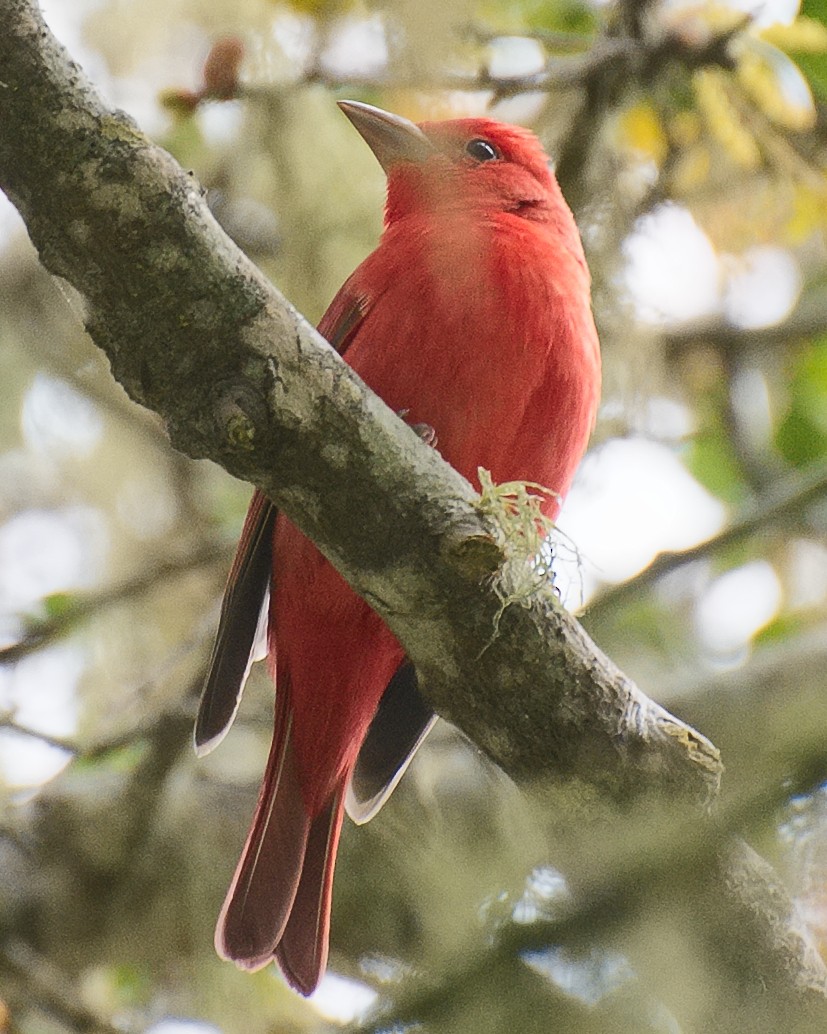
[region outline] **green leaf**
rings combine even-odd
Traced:
[[[801,7],[800,14],[810,17],[822,22],[827,22],[827,0],[803,0]]]
[[[827,100],[827,54],[795,54],[795,61],[807,80],[815,97],[821,100]]]
[[[44,597],[42,601],[43,611],[43,620],[52,620],[61,618],[71,611],[76,604],[76,595],[66,592],[57,592]]]
[[[804,615],[797,613],[783,612],[760,630],[754,637],[753,642],[756,646],[764,646],[779,643],[800,633],[805,629],[807,624]]]
[[[802,466],[827,455],[827,338],[817,341],[800,353],[794,362],[789,382],[789,408],[780,423],[776,435],[776,445],[784,457],[796,466]]]
[[[800,53],[795,55],[796,62],[808,81],[814,94],[821,100],[827,100],[827,54]],[[802,4],[800,14],[814,19],[827,25],[827,0],[805,0]]]
[[[737,505],[743,502],[747,494],[742,478],[741,468],[728,436],[716,426],[711,426],[694,437],[689,446],[685,455],[686,466],[696,479],[715,496],[732,505]]]

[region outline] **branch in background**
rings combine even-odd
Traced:
[[[745,27],[743,23],[701,44],[675,34],[659,37],[655,40],[629,36],[607,36],[593,40],[580,36],[551,34],[551,45],[559,49],[587,49],[585,53],[564,57],[552,57],[541,71],[525,75],[509,76],[493,75],[484,64],[477,73],[457,73],[434,77],[406,77],[396,74],[340,77],[332,73],[320,62],[309,68],[287,88],[294,90],[315,83],[332,90],[347,88],[369,92],[405,89],[428,90],[491,91],[495,101],[531,92],[552,92],[563,89],[588,87],[595,79],[624,79],[633,71],[643,67],[653,74],[658,74],[668,65],[676,61],[691,69],[709,66],[732,68],[729,47],[733,39]],[[285,87],[239,86],[235,96],[252,99],[271,96],[275,89],[282,94]],[[476,38],[488,43],[494,42],[504,34],[470,30]],[[549,33],[520,33],[513,34],[549,43]]]
[[[632,35],[619,37],[625,49],[624,57],[617,57],[603,67],[596,65],[584,72],[582,80],[583,96],[580,112],[571,120],[571,127],[559,150],[555,170],[565,197],[576,213],[582,209],[588,193],[588,165],[599,135],[596,130],[608,110],[619,105],[619,99],[642,83],[652,84],[676,63],[690,71],[710,65],[730,70],[735,63],[730,49],[732,43],[750,21],[747,17],[719,36],[714,36],[699,45],[674,33],[653,39],[646,35],[646,12],[650,5],[649,0],[642,3],[635,1],[621,7],[621,22]]]
[[[559,145],[555,171],[564,194],[576,213],[584,203],[585,171],[596,134],[583,129],[598,125],[606,109],[617,107],[628,89],[643,81],[650,85],[676,64],[690,71],[709,66],[730,69],[735,65],[730,45],[752,21],[746,16],[724,31],[702,40],[676,32],[649,34],[646,14],[653,4],[636,2],[619,6],[621,14],[607,32],[593,39],[582,35],[537,31],[512,34],[541,41],[549,49],[558,51],[583,50],[575,55],[551,56],[542,70],[525,75],[495,76],[485,64],[476,72],[407,77],[394,74],[342,77],[328,71],[319,54],[299,78],[285,86],[244,85],[237,79],[242,51],[240,41],[228,37],[217,41],[205,67],[205,80],[199,91],[175,89],[166,92],[164,102],[171,108],[192,111],[203,101],[239,98],[260,99],[317,84],[332,90],[347,89],[370,93],[398,90],[489,92],[493,103],[527,93],[579,90],[583,96],[578,116],[571,118],[571,129]],[[482,43],[493,43],[507,35],[467,25],[463,34]]]
[[[73,742],[65,738],[39,732],[17,722],[8,712],[0,713],[0,729],[4,729],[19,735],[29,737],[47,745],[74,755],[79,752]],[[130,733],[130,741],[134,735]]]
[[[19,998],[20,1006],[27,1010],[36,1009],[51,1017],[66,1028],[79,1034],[124,1034],[124,1028],[113,1024],[94,1013],[84,1005],[77,988],[63,973],[59,972],[51,961],[41,957],[27,945],[17,942],[0,947],[0,972],[5,975],[4,984],[8,989],[13,981],[20,984],[23,993],[19,995],[13,991],[8,1000],[16,1012],[15,999]]]
[[[531,29],[523,28],[511,34],[493,30],[481,24],[469,23],[462,31],[462,35],[475,42],[483,44],[490,44],[512,35],[522,39],[531,39],[542,43],[547,50],[559,52],[584,51],[593,45],[595,39],[591,34],[579,33],[538,28]]]
[[[552,58],[543,71],[526,76],[492,77],[485,67],[473,76],[456,75],[446,77],[440,82],[406,84],[390,78],[386,81],[348,80],[347,85],[356,89],[392,89],[407,85],[419,88],[473,91],[491,91],[494,102],[531,92],[554,92],[577,89],[583,94],[579,113],[570,120],[570,130],[559,143],[555,160],[555,172],[565,197],[576,214],[583,207],[588,178],[585,173],[598,134],[583,129],[600,125],[604,112],[618,106],[627,89],[641,82],[652,83],[674,64],[681,64],[688,70],[711,66],[729,69],[734,65],[729,46],[747,24],[745,20],[733,28],[700,44],[673,33],[653,40],[642,35],[605,36],[596,40],[587,53],[574,57]],[[305,82],[321,82],[333,89],[346,84],[335,81],[318,68],[307,74]]]
[[[827,696],[824,692],[824,674],[827,669],[827,628],[822,624],[786,641],[757,648],[749,664],[732,671],[710,674],[705,683],[686,689],[677,700],[680,713],[713,726],[726,750],[727,762],[727,798],[750,801],[763,785],[766,793],[775,785],[783,795],[770,806],[776,808],[791,794],[807,792],[824,777],[823,763],[827,738]],[[756,766],[756,757],[761,759],[760,770]]]
[[[727,324],[719,320],[693,322],[685,326],[671,329],[662,334],[667,357],[672,361],[679,360],[686,351],[694,347],[712,347],[723,352],[762,352],[785,346],[797,340],[827,336],[827,296],[822,292],[813,292],[804,296],[797,307],[786,320],[773,326],[757,329],[746,329]]]
[[[641,38],[646,32],[648,28],[647,22],[651,15],[652,10],[656,5],[656,0],[616,0],[611,13],[621,30],[635,38]]]
[[[553,900],[534,902],[538,917],[529,923],[509,915],[491,938],[491,949],[482,952],[470,944],[452,968],[414,977],[393,1004],[355,1029],[354,1034],[373,1034],[442,1017],[465,999],[481,996],[503,967],[521,967],[525,954],[551,952],[559,961],[593,957],[594,949],[607,951],[618,938],[645,974],[647,953],[664,956],[697,950],[685,945],[697,935],[694,927],[685,924],[686,899],[705,916],[704,934],[708,944],[702,963],[708,975],[707,989],[729,971],[721,999],[711,989],[691,1004],[688,1017],[686,1003],[670,1002],[670,993],[682,994],[680,986],[658,992],[668,1006],[673,1005],[690,1030],[726,1032],[779,1031],[789,1013],[792,995],[804,994],[818,1015],[824,987],[822,966],[812,937],[792,898],[769,867],[742,841],[731,836],[731,830],[741,828],[745,816],[781,805],[783,796],[778,783],[766,782],[746,800],[739,800],[701,834],[670,813],[644,814],[638,811],[608,825],[601,832],[601,859],[586,859],[572,886],[556,891]],[[749,959],[730,956],[731,942],[724,929],[753,922],[756,869],[763,873],[761,887],[764,929],[755,931],[756,954]],[[656,915],[657,943],[639,945],[631,931],[642,914]],[[760,969],[763,995],[732,996],[731,990],[749,983],[751,966]],[[734,892],[725,902],[717,892],[722,883]],[[791,989],[790,958],[797,960]],[[674,893],[681,886],[687,898]]]
[[[23,295],[26,299],[24,320],[4,337],[4,344],[18,350],[28,362],[42,363],[49,372],[66,381],[97,406],[126,425],[154,448],[168,447],[168,440],[156,416],[136,407],[112,381],[105,361],[84,339],[82,347],[73,347],[84,332],[83,304],[74,291],[63,282],[44,275],[42,268],[30,262],[21,261],[21,253],[29,247],[21,241],[7,257],[0,270],[0,295],[8,296]],[[37,334],[34,329],[40,323],[32,318],[32,309],[39,314],[57,310],[61,317],[50,324],[51,333]],[[13,321],[15,317],[13,310],[7,310],[6,321]]]
[[[196,569],[226,563],[227,553],[225,548],[209,545],[191,554],[158,564],[133,578],[98,593],[71,595],[66,603],[53,615],[42,620],[29,622],[28,630],[23,638],[16,643],[0,648],[0,665],[14,663],[61,638],[99,613],[115,605],[132,600],[151,591],[163,581]]]
[[[763,531],[780,519],[799,514],[811,504],[827,495],[827,463],[819,461],[807,468],[788,474],[762,497],[748,505],[722,532],[685,551],[661,553],[643,572],[625,582],[605,590],[588,605],[588,615],[591,620],[601,618],[607,613],[625,605],[665,576],[687,564],[711,558],[733,545],[743,541],[757,532]]]
[[[732,1006],[709,995],[697,996],[693,1030],[776,1031],[788,1028],[787,958],[777,948],[784,941],[800,958],[799,976],[806,996],[819,1002],[820,965],[811,934],[787,891],[769,869],[742,841],[729,838],[730,831],[766,828],[767,814],[778,813],[793,795],[811,793],[827,779],[827,707],[822,674],[827,668],[825,629],[821,628],[780,646],[764,648],[747,667],[711,677],[706,686],[689,692],[676,708],[703,726],[719,729],[728,764],[725,794],[714,823],[702,836],[673,814],[626,814],[620,828],[607,825],[601,829],[599,863],[590,858],[571,867],[578,875],[575,886],[538,909],[551,915],[528,923],[506,919],[488,953],[470,945],[458,964],[447,971],[424,973],[409,981],[398,1000],[354,1029],[354,1034],[371,1034],[407,1023],[424,1022],[438,1012],[442,1016],[471,996],[483,994],[504,967],[513,972],[522,952],[565,951],[570,958],[620,939],[625,948],[641,939],[624,936],[643,911],[659,910],[657,951],[664,954],[671,937],[680,948],[682,938],[695,936],[685,924],[682,899],[673,893],[677,884],[706,918],[709,945],[703,961],[710,976],[732,971],[733,982],[724,981],[724,987],[741,986],[745,958],[729,957],[729,938],[713,933],[715,928],[752,922],[755,870],[764,872],[763,912],[776,937],[757,936],[765,993],[760,996],[745,995],[729,1027],[723,1017]],[[715,901],[715,888],[724,879],[732,888],[735,901]],[[814,1019],[812,1026],[791,1029],[822,1031],[821,1021]]]
[[[159,856],[157,835],[168,801],[165,791],[192,743],[192,715],[185,707],[173,706],[142,722],[119,745],[117,736],[81,754],[85,761],[97,760],[96,750],[104,752],[129,744],[134,750],[126,760],[118,757],[113,765],[75,767],[67,778],[42,788],[31,808],[24,836],[17,836],[14,827],[3,833],[21,856],[18,862],[6,852],[1,858],[11,880],[17,875],[20,882],[3,888],[3,922],[0,931],[0,977],[6,990],[9,973],[15,977],[13,1001],[21,1008],[41,1008],[76,1030],[109,1032],[111,1023],[88,1009],[79,992],[81,975],[88,975],[90,966],[117,966],[119,962],[118,935],[130,939],[136,912],[145,908],[147,845],[155,843],[154,853]],[[182,686],[182,696],[194,703],[203,678],[201,673]],[[154,882],[162,887],[167,876],[160,861]],[[125,916],[123,928],[112,926],[114,916]]]
[[[200,677],[173,706],[162,710],[117,734],[95,740],[87,744],[79,743],[73,739],[47,734],[21,724],[7,714],[0,714],[0,728],[34,739],[86,761],[96,761],[124,748],[131,746],[142,740],[151,740],[158,737],[160,728],[174,721],[190,724],[195,720],[196,704],[202,685]],[[186,706],[187,699],[192,706]]]

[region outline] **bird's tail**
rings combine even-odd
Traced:
[[[287,697],[285,693],[277,694],[277,710],[289,712],[276,715],[275,733],[251,828],[217,923],[215,943],[219,955],[250,971],[258,969],[276,957],[289,982],[305,996],[313,992],[326,966],[333,872],[343,814],[344,786],[333,794],[323,809],[311,819],[305,807],[291,745],[291,718],[286,700],[279,709],[278,697]]]
[[[301,875],[291,911],[275,954],[283,972],[291,985],[305,995],[312,993],[324,972],[327,960],[333,877],[336,855],[343,816],[344,794],[340,791],[332,798],[327,806],[311,823]]]

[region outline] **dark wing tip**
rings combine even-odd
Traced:
[[[214,647],[194,729],[195,754],[202,757],[220,743],[234,720],[252,661],[257,658],[257,644],[265,628],[268,594],[272,573],[272,538],[276,515],[275,507],[260,492],[256,492],[251,503],[226,588]]]
[[[412,664],[406,661],[399,668],[386,688],[359,753],[346,796],[346,810],[351,819],[358,824],[366,823],[376,814],[398,784],[414,755],[435,722],[437,717],[419,693],[416,674]]]

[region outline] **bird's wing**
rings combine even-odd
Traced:
[[[349,817],[358,824],[366,823],[377,813],[395,788],[411,761],[416,751],[438,718],[420,695],[415,671],[412,664],[406,660],[399,668],[385,690],[361,748],[346,792],[345,805]]]
[[[195,744],[198,755],[209,753],[223,738],[234,720],[252,662],[266,654],[266,626],[270,585],[273,574],[272,541],[277,509],[258,489],[253,496],[226,587],[216,639],[195,726]],[[362,748],[347,792],[346,809],[354,822],[363,823],[373,817],[396,786],[416,750],[437,718],[420,697],[412,665],[403,664],[387,687]],[[351,277],[337,294],[319,324],[319,332],[343,355],[369,312],[371,299],[361,293]]]
[[[267,614],[273,562],[272,543],[277,512],[275,506],[257,489],[253,495],[226,586],[217,633],[194,730],[195,749],[199,756],[209,753],[223,738],[234,720],[252,663],[267,655]],[[359,294],[351,278],[338,293],[320,321],[319,330],[337,351],[344,353],[357,331],[368,308],[367,300]]]
[[[196,752],[201,756],[209,752],[223,739],[235,716],[250,667],[259,654],[258,644],[266,630],[260,627],[265,616],[271,575],[272,541],[276,510],[272,503],[257,489],[251,501],[223,598],[219,625],[196,721],[194,735]]]
[[[361,748],[345,796],[345,808],[350,818],[359,825],[367,822],[378,812],[399,782],[418,748],[438,718],[424,701],[419,693],[415,671],[408,661],[399,668],[385,690]],[[339,351],[344,352],[353,339],[375,299],[360,293],[354,276],[346,283],[331,305],[319,326],[320,330]]]

